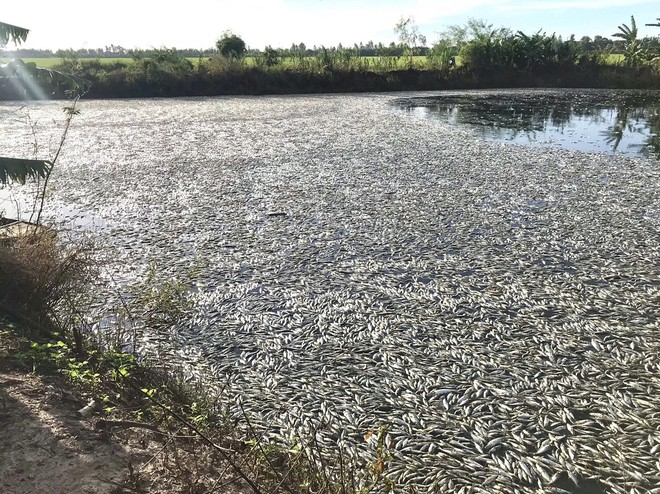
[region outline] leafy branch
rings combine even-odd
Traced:
[[[72,106],[65,108],[67,115],[64,131],[58,148],[52,160],[25,159],[6,157],[0,157],[0,185],[6,185],[10,182],[17,182],[23,185],[28,179],[45,180],[41,189],[40,205],[36,221],[38,225],[43,210],[46,187],[55,163],[60,154],[70,125],[71,119],[77,112],[75,106],[78,98],[89,90],[90,83],[79,77],[48,69],[38,68],[35,63],[26,63],[22,60],[17,59],[5,64],[0,65],[0,83],[8,81],[13,85],[26,91],[35,89],[41,91],[40,84],[46,84],[66,87],[65,92],[71,97],[75,98]],[[18,26],[0,22],[0,47],[4,46],[10,41],[17,45],[27,40],[29,30]]]
[[[4,46],[10,41],[14,44],[19,44],[27,39],[28,34],[29,30],[24,28],[9,24],[0,22],[0,47]]]
[[[46,178],[52,166],[52,162],[48,160],[20,159],[16,158],[0,157],[0,184],[5,185],[10,182],[17,182],[21,184],[25,184],[27,179],[35,179]]]

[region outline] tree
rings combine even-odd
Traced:
[[[266,67],[271,67],[277,65],[279,62],[279,55],[278,50],[276,50],[269,45],[265,47],[260,59]]]
[[[243,57],[246,51],[246,44],[240,37],[230,31],[225,31],[222,37],[216,42],[216,46],[220,53],[222,55],[228,58],[239,59]]]
[[[427,55],[427,60],[434,68],[446,68],[454,66],[455,62],[455,56],[458,52],[445,40],[438,40],[431,48]]]
[[[656,18],[656,20],[659,22],[655,23],[649,23],[645,25],[647,26],[656,27],[660,27],[660,18]]]
[[[644,54],[644,51],[639,42],[638,37],[638,31],[634,17],[635,16],[631,16],[631,26],[624,24],[618,26],[619,31],[611,36],[622,39],[624,43],[624,52],[626,65],[635,66],[639,64]]]
[[[408,59],[408,67],[412,69],[413,63],[414,49],[419,44],[423,46],[426,45],[426,38],[424,35],[420,34],[418,26],[415,24],[414,17],[410,16],[407,18],[401,17],[400,21],[395,26],[394,31],[398,35],[400,43],[404,48],[404,52]]]

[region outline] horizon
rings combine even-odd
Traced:
[[[97,13],[89,11],[88,6],[77,0],[71,0],[65,13],[54,3],[37,0],[28,6],[15,4],[4,6],[1,21],[30,29],[27,41],[21,45],[4,47],[9,52],[18,49],[94,49],[114,45],[129,49],[177,48],[182,49],[211,49],[226,30],[232,31],[243,39],[251,49],[261,49],[268,45],[278,48],[286,48],[301,42],[308,46],[350,46],[371,41],[387,45],[398,40],[393,28],[399,19],[413,16],[421,34],[427,37],[427,46],[431,46],[449,25],[463,25],[471,18],[484,19],[495,28],[503,27],[531,34],[539,31],[564,37],[602,36],[610,39],[622,24],[630,25],[630,16],[635,17],[640,37],[660,35],[660,29],[644,25],[657,22],[660,12],[653,0],[544,0],[540,1],[486,0],[467,0],[461,3],[427,0],[314,0],[244,0],[238,8],[227,0],[190,0],[185,10],[166,9],[150,0],[138,3],[118,0],[103,14],[103,25],[98,25]],[[35,10],[41,13],[34,17]]]

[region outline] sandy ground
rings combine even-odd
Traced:
[[[99,414],[84,419],[78,412],[88,400],[59,374],[36,375],[18,368],[9,357],[17,345],[16,338],[0,331],[0,494],[117,494],[133,492],[154,494],[159,493],[213,493],[244,494],[249,491],[223,463],[211,448],[206,447],[199,437],[175,436],[170,432],[129,427],[114,427],[109,430],[98,429]]]
[[[145,452],[130,451],[115,440],[94,430],[92,423],[81,418],[76,412],[81,408],[81,402],[65,389],[57,376],[40,376],[7,371],[0,372],[0,474],[0,492],[7,494],[48,493],[90,493],[95,494],[123,492],[114,482],[122,483],[128,473],[128,463],[144,456]]]

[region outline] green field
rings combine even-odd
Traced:
[[[47,58],[22,58],[25,63],[34,62],[38,67],[45,68],[51,68],[62,63],[63,58],[52,57]],[[79,58],[80,61],[92,61],[97,60],[103,63],[109,64],[118,62],[130,64],[134,59],[130,57],[118,58]],[[415,65],[423,65],[427,58],[423,56],[414,56],[414,61]],[[285,58],[280,61],[285,66],[293,66],[295,58]],[[248,66],[256,66],[255,57],[246,57],[245,61]],[[407,59],[404,57],[399,57],[397,67],[405,67]],[[360,57],[371,63],[375,63],[380,57]],[[193,64],[197,65],[199,57],[187,57]],[[5,63],[11,61],[11,58],[0,58],[0,63]],[[315,57],[308,57],[312,59]]]
[[[34,62],[38,67],[47,68],[51,68],[61,63],[63,59],[54,57],[48,58],[24,58],[24,62]],[[134,58],[128,57],[123,58],[80,58],[79,61],[89,61],[98,60],[102,63],[107,63],[107,64],[119,62],[130,64]],[[608,54],[606,60],[608,64],[617,64],[623,62],[624,58],[623,54]],[[422,56],[414,56],[414,62],[416,66],[423,66],[426,62],[426,57]],[[399,57],[396,67],[404,68],[407,60],[405,57]],[[289,66],[294,65],[294,59],[290,58],[286,58],[281,60],[284,66]],[[245,60],[248,66],[255,66],[255,61],[254,57],[247,57]],[[361,57],[370,63],[374,63],[381,57]],[[197,65],[199,59],[196,57],[189,57],[188,60]],[[12,58],[0,58],[0,63],[4,63],[9,62]]]
[[[43,68],[51,68],[62,63],[63,58],[51,57],[46,58],[23,58],[22,60],[27,63],[32,62],[36,63],[37,66]],[[119,62],[130,63],[133,59],[129,57],[125,58],[82,58],[78,60],[84,61],[88,61],[99,60],[103,63],[110,63]],[[4,63],[8,62],[12,60],[11,58],[0,58],[0,63]]]

